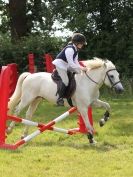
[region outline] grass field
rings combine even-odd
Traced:
[[[4,150],[0,150],[0,177],[6,177],[10,176],[15,177],[82,177],[133,177],[133,101],[129,99],[125,100],[116,99],[112,99],[107,101],[111,104],[112,111],[111,118],[104,127],[100,128],[98,124],[98,121],[104,113],[104,109],[94,109],[93,112],[94,122],[94,126],[97,132],[95,138],[98,143],[94,146],[90,146],[86,136],[82,134],[78,134],[71,136],[66,135],[58,133],[47,131],[34,139],[27,144],[15,151]],[[33,120],[36,121],[47,122],[53,118],[56,117],[67,110],[67,108],[62,108],[54,106],[44,101],[39,107],[35,115]],[[59,128],[60,127],[65,128],[70,128],[77,127],[77,118],[76,114],[57,124]],[[22,125],[17,124],[15,128],[13,133],[8,138],[8,142],[15,142],[21,135],[23,127]],[[30,131],[31,132],[35,130],[35,128],[31,128]],[[25,117],[23,114],[21,116]]]

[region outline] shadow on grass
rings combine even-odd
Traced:
[[[95,145],[88,144],[90,143],[88,142],[87,141],[83,143],[72,141],[67,142],[62,140],[63,141],[55,141],[57,142],[50,140],[52,141],[47,141],[43,143],[44,142],[33,142],[29,145],[32,147],[46,147],[44,148],[49,147],[47,148],[52,147],[60,147],[64,148],[64,147],[68,148],[72,148],[76,150],[86,150],[84,151],[93,150],[99,152],[105,152],[113,150],[118,149],[117,145],[109,143],[110,142],[99,142]]]

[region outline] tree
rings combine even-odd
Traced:
[[[10,21],[11,35],[13,40],[16,40],[21,38],[22,37],[26,36],[29,32],[29,30],[27,24],[26,7],[26,0],[21,0],[23,1],[17,0],[9,0],[9,15]]]
[[[7,16],[7,5],[0,1],[2,4],[0,11],[2,11],[2,24],[0,27],[0,31],[9,31],[9,27],[12,23],[11,29],[12,33],[12,38],[20,38],[27,35],[34,34],[43,34],[47,35],[51,34],[52,30],[52,26],[55,20],[58,20],[60,23],[65,24],[65,28],[67,28],[74,32],[81,32],[86,36],[88,43],[87,47],[82,54],[82,57],[87,58],[96,56],[104,58],[108,58],[114,61],[120,60],[126,63],[125,59],[129,58],[128,48],[130,48],[131,42],[131,36],[133,33],[133,5],[132,0],[84,0],[26,0],[21,1],[17,0],[10,0],[14,5],[19,6],[19,12],[13,11],[11,5],[9,5],[9,13]],[[11,23],[9,25],[9,18]],[[17,24],[22,23],[19,25]]]
[[[38,34],[42,33],[49,34],[50,30],[51,31],[53,23],[54,23],[54,14],[51,10],[51,9],[46,2],[48,1],[36,0],[21,0],[23,1],[15,0],[9,0],[9,3],[6,3],[2,1],[0,1],[0,6],[1,18],[2,22],[0,26],[0,31],[4,33],[8,32],[7,31],[11,33],[11,36],[13,41],[21,39],[23,37],[27,36],[31,34]]]
[[[88,51],[87,57],[98,56],[104,58],[108,58],[116,62],[118,60],[124,61],[128,57],[127,48],[130,46],[129,42],[131,39],[131,35],[133,31],[133,17],[132,19],[133,13],[133,5],[132,0],[94,0],[81,0],[83,1],[77,0],[59,0],[55,1],[51,1],[49,2],[51,5],[54,4],[53,7],[55,10],[55,14],[58,19],[62,22],[67,21],[66,27],[73,31],[77,31],[85,34],[87,38],[88,42],[87,52]]]

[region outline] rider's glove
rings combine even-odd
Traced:
[[[87,71],[87,67],[81,67],[81,70],[85,72]]]

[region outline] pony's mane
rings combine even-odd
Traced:
[[[83,62],[88,69],[95,69],[103,66],[105,62],[104,60],[100,58],[94,57],[93,59],[89,60],[87,60]]]

